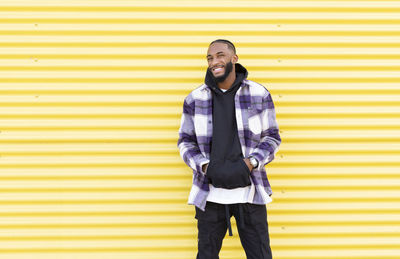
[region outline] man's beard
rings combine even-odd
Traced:
[[[226,64],[225,69],[225,73],[222,75],[218,77],[215,77],[213,73],[212,74],[212,70],[211,72],[210,70],[212,78],[218,83],[220,83],[226,80],[226,79],[232,71],[233,69],[233,64],[230,60],[230,62]]]

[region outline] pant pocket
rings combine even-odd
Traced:
[[[195,218],[198,220],[206,221],[215,223],[225,219],[225,216],[224,205],[219,204],[211,202],[207,202],[206,205],[205,210],[203,211],[195,206]]]
[[[246,203],[244,207],[246,216],[245,219],[247,224],[253,225],[266,223],[267,222],[267,218],[266,205],[260,205],[256,204]]]

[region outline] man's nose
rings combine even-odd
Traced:
[[[210,64],[212,68],[214,66],[217,64],[218,64],[219,61],[215,58],[213,59],[212,60]]]

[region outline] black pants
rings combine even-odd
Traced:
[[[229,219],[233,215],[236,219],[239,236],[247,257],[247,259],[272,259],[272,255],[270,247],[266,208],[266,205],[256,205],[247,203],[239,204],[224,205],[210,202],[207,202],[205,212],[196,207],[196,215],[198,231],[198,250],[197,259],[219,259],[219,253],[222,246],[222,242],[228,228],[227,213]]]

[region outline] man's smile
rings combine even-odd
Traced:
[[[224,66],[220,65],[221,66],[216,66],[212,68],[212,72],[214,73],[218,73],[223,71]]]

